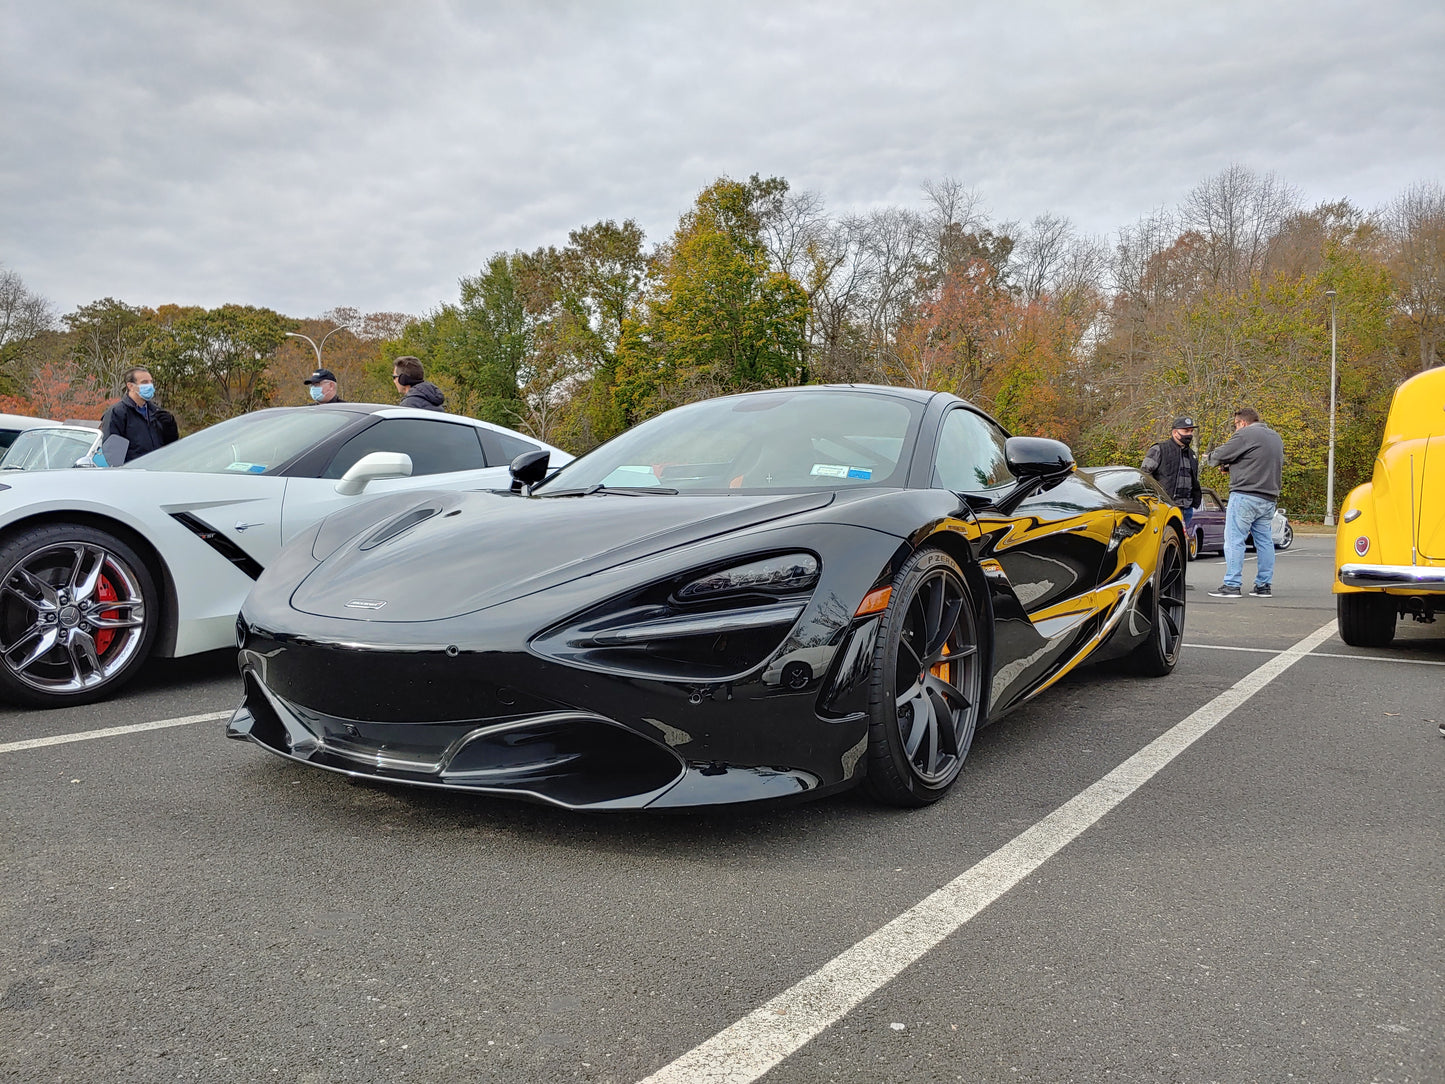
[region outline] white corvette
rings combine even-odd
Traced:
[[[10,472],[0,476],[0,698],[51,708],[95,700],[114,693],[150,655],[180,656],[234,645],[236,616],[253,582],[287,540],[333,511],[397,490],[503,487],[510,483],[508,465],[517,454],[546,449],[553,467],[571,460],[569,454],[502,427],[454,415],[369,404],[331,404],[266,410],[227,420],[116,469]]]

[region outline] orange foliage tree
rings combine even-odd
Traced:
[[[47,361],[36,369],[24,395],[0,396],[0,411],[58,420],[85,420],[98,422],[105,410],[117,398],[107,397],[92,378],[80,372],[74,361]]]

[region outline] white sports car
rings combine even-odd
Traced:
[[[100,699],[117,691],[150,655],[180,656],[234,645],[236,616],[252,584],[286,541],[331,512],[395,490],[492,488],[510,485],[509,464],[517,455],[544,449],[554,467],[572,459],[565,452],[496,425],[438,412],[363,403],[264,410],[224,421],[114,470],[7,472],[0,481],[0,697],[34,706],[57,707]]]

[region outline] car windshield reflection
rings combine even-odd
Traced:
[[[537,490],[538,496],[558,496],[618,489],[688,492],[756,491],[900,486],[908,466],[902,450],[909,446],[921,412],[919,403],[861,391],[820,394],[794,389],[693,403],[645,422],[562,469]]]
[[[229,473],[262,474],[272,472],[332,433],[355,421],[354,412],[313,408],[300,408],[263,411],[222,421],[126,464],[124,469],[225,474]]]
[[[65,427],[26,430],[20,434],[0,459],[0,470],[45,470],[70,468],[87,459],[97,442],[99,431]]]

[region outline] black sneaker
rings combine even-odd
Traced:
[[[1255,584],[1250,593],[1253,597],[1272,597],[1271,585],[1267,584]]]
[[[1241,588],[1237,586],[1227,585],[1222,585],[1214,591],[1208,592],[1212,597],[1227,598],[1242,598]]]

